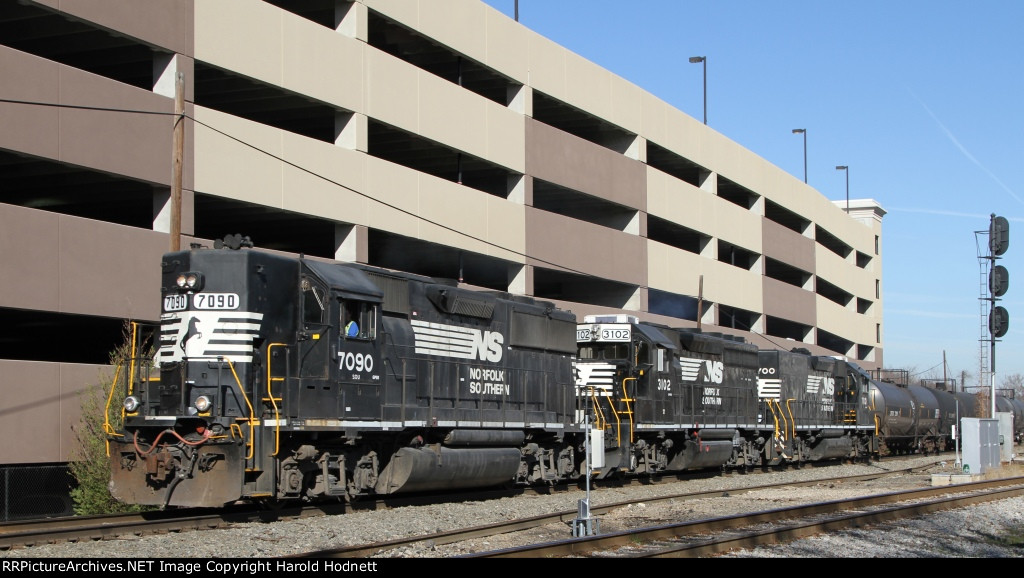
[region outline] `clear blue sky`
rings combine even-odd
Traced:
[[[982,314],[989,304],[979,300],[986,279],[978,255],[987,255],[987,232],[992,212],[1010,222],[1009,248],[998,262],[1010,271],[1009,289],[999,303],[1009,311],[1009,331],[995,346],[997,383],[1010,374],[1024,374],[1024,104],[1024,46],[1019,29],[1024,21],[1024,2],[1013,0],[954,2],[943,0],[863,0],[858,2],[734,0],[723,1],[659,0],[519,0],[519,21],[523,25],[620,76],[697,119],[703,119],[703,66],[687,62],[690,56],[707,56],[707,114],[709,127],[802,180],[804,172],[803,139],[791,129],[807,129],[808,183],[831,200],[846,200],[846,175],[835,166],[849,165],[849,198],[873,198],[888,212],[883,221],[884,362],[887,368],[908,369],[924,377],[942,377],[944,353],[950,378],[969,372],[967,386],[977,384]],[[516,0],[484,0],[512,19]]]

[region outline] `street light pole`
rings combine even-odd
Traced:
[[[703,89],[704,97],[703,108],[704,124],[707,125],[707,93],[706,56],[695,56],[689,58],[689,63],[702,63],[703,73]]]
[[[836,169],[845,171],[846,175],[846,212],[849,213],[849,175],[848,166],[836,166]]]
[[[791,131],[795,134],[802,134],[803,136],[804,167],[804,182],[807,183],[807,138],[806,129],[794,129]]]

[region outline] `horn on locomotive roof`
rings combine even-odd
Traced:
[[[215,240],[214,247],[218,249],[227,248],[237,250],[243,247],[252,248],[254,245],[249,236],[243,236],[239,234],[230,234],[225,236],[222,240]]]

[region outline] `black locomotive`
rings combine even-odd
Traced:
[[[560,484],[587,476],[649,475],[690,469],[763,467],[829,460],[870,460],[884,451],[948,450],[955,417],[976,415],[976,397],[916,386],[902,387],[877,380],[853,363],[804,351],[762,350],[738,337],[647,323],[628,315],[586,316],[582,322],[549,302],[500,292],[468,290],[454,282],[380,269],[249,249],[218,248],[168,252],[162,261],[162,319],[152,347],[139,330],[127,380],[116,382],[110,399],[123,401],[123,426],[109,435],[112,494],[119,500],[142,505],[217,507],[237,501],[276,503],[508,485]],[[1002,398],[999,410],[1023,414],[1020,403]]]
[[[530,483],[572,476],[577,459],[566,433],[576,431],[573,367],[575,317],[542,301],[505,294],[471,291],[437,280],[358,265],[338,264],[253,250],[199,249],[166,254],[162,264],[163,310],[154,372],[137,369],[124,402],[124,431],[110,439],[113,496],[125,502],[163,506],[220,506],[240,499],[274,501],[381,494],[492,485],[512,481]]]
[[[740,338],[650,324],[627,315],[587,316],[578,330],[579,350],[577,370],[583,395],[590,398],[598,429],[608,432],[604,439],[606,463],[616,470],[647,472],[718,466],[742,468],[831,459],[867,459],[878,448],[870,418],[860,411],[867,401],[866,384],[848,371],[844,361],[797,352],[758,349]]]

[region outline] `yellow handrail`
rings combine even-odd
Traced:
[[[776,440],[778,437],[779,425],[779,421],[777,413],[772,404],[772,400],[767,398],[767,405],[772,414],[774,423],[775,436]]]
[[[630,443],[632,444],[634,440],[634,427],[635,423],[632,417],[633,413],[630,406],[630,402],[634,400],[629,397],[626,387],[626,381],[636,381],[637,377],[627,377],[622,380],[623,400],[626,405],[626,413],[629,418],[630,438]]]
[[[796,438],[795,427],[795,419],[792,412],[791,407],[791,402],[795,400],[792,398],[787,399],[787,408],[786,408],[789,413],[790,419],[790,429],[792,434],[790,439],[795,442]]]
[[[116,434],[109,422],[109,406],[112,400],[113,394],[116,388],[122,366],[120,363],[116,369],[111,388],[110,389],[105,407],[103,428],[105,433],[112,435]],[[122,415],[124,411],[123,404],[122,406]]]
[[[271,387],[273,381],[283,381],[285,378],[271,378],[271,367],[272,363],[271,348],[276,347],[287,347],[287,344],[281,343],[272,343],[267,346],[267,391],[268,397],[263,401],[270,401],[273,408],[275,420],[275,452],[271,455],[276,456],[279,450],[279,441],[280,423],[279,410],[276,402],[281,398],[274,398]]]
[[[233,362],[229,359],[224,359],[227,363],[234,377],[239,390],[249,409],[249,416],[248,421],[250,432],[248,444],[249,452],[246,459],[252,459],[254,452],[254,428],[258,420],[255,415],[254,410],[237,373],[234,367]]]
[[[133,379],[135,368],[136,342],[136,339],[138,331],[138,323],[133,321],[131,324],[132,332],[131,339],[130,360],[127,390],[127,395],[131,395],[132,391]]]

